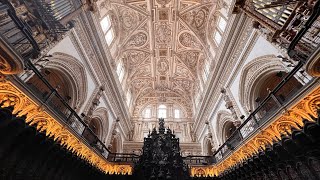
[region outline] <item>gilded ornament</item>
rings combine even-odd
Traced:
[[[132,167],[129,165],[118,165],[111,163],[107,161],[82,142],[78,137],[69,131],[66,127],[53,117],[47,112],[42,109],[40,105],[39,105],[9,81],[2,81],[0,84],[0,96],[2,107],[14,106],[13,114],[17,114],[17,116],[26,116],[26,123],[29,123],[29,125],[36,125],[37,130],[41,132],[45,132],[47,136],[51,136],[62,145],[65,145],[69,149],[74,152],[80,157],[84,158],[103,171],[103,172],[111,174],[132,174]]]

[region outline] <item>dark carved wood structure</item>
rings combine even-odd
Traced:
[[[159,131],[157,132],[155,128],[153,130],[151,134],[149,133],[148,137],[144,139],[143,153],[140,158],[138,162],[135,166],[134,175],[139,174],[139,179],[169,179],[178,180],[189,179],[188,169],[182,158],[180,153],[179,138],[176,138],[170,129],[165,129],[164,124],[164,119],[160,118],[159,121]]]
[[[129,178],[132,176],[106,175],[86,161],[81,158],[73,152],[69,151],[66,147],[62,146],[52,138],[45,135],[46,134],[37,132],[36,128],[25,123],[25,117],[18,117],[12,114],[13,108],[0,108],[0,179],[3,180],[69,180],[83,180],[93,179],[97,180],[102,179],[116,179]]]
[[[318,110],[318,118],[312,117],[310,120],[304,119],[304,126],[300,130],[292,128],[290,133],[288,132],[271,145],[267,145],[266,149],[261,151],[252,157],[221,174],[219,178],[223,180],[246,179],[246,180],[253,179],[265,179],[284,180],[282,179],[291,180],[315,180],[320,179],[320,110]]]
[[[145,139],[145,143],[143,149],[143,154],[140,158],[139,162],[135,165],[135,170],[133,176],[123,175],[106,175],[96,168],[67,149],[51,138],[42,133],[37,132],[36,128],[25,123],[25,117],[18,117],[12,113],[12,108],[0,108],[0,179],[48,179],[52,180],[57,179],[68,179],[72,180],[77,179],[126,179],[190,179],[188,172],[187,167],[183,162],[179,152],[179,141],[169,129],[165,130],[162,119],[160,122],[159,133],[154,129],[152,133]],[[219,177],[195,177],[192,179],[218,179],[225,180],[273,179],[304,180],[315,180],[320,179],[320,110],[318,110],[318,117],[311,117],[310,120],[304,119],[304,126],[300,130],[293,128],[271,144],[252,157],[219,175]]]

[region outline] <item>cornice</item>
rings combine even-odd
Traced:
[[[104,46],[100,40],[103,36],[99,35],[99,30],[96,29],[97,25],[95,24],[96,20],[93,16],[95,15],[91,13],[85,13],[87,14],[82,14],[81,19],[81,26],[85,28],[83,28],[91,45],[95,47],[92,50],[96,59],[92,58],[90,62],[95,63],[94,68],[100,69],[100,73],[99,79],[106,88],[105,92],[110,100],[112,107],[115,111],[117,117],[121,118],[120,124],[123,126],[126,135],[132,127],[131,123],[129,122],[130,118],[129,112],[124,100],[120,92],[122,89],[117,88],[114,86],[117,82],[116,76],[112,67],[111,61],[112,59],[110,51],[107,51],[105,45]],[[96,62],[93,61],[96,60]]]
[[[81,59],[83,59],[83,62],[85,66],[89,73],[89,74],[92,78],[94,82],[93,82],[97,87],[99,83],[97,75],[93,69],[93,68],[89,62],[90,62],[88,56],[87,57],[86,52],[81,45],[78,38],[77,39],[77,34],[73,29],[69,35],[69,39],[70,37],[71,41],[75,47]]]
[[[236,65],[233,69],[232,73],[231,73],[232,75],[228,77],[228,79],[226,83],[226,87],[228,87],[233,83],[237,76],[236,75],[242,70],[241,68],[244,64],[249,55],[252,50],[258,39],[260,34],[259,33],[257,30],[254,30],[254,31],[249,38],[248,42],[246,46],[239,57],[238,63]]]
[[[232,27],[229,32],[233,32],[232,36],[228,36],[228,39],[226,39],[225,43],[228,46],[221,48],[217,55],[217,61],[215,69],[210,78],[209,83],[205,92],[204,100],[201,105],[198,109],[200,109],[195,117],[195,122],[194,131],[198,133],[202,126],[204,126],[204,122],[209,117],[206,117],[210,112],[214,106],[220,93],[220,88],[222,79],[227,78],[224,76],[230,74],[234,67],[232,66],[228,68],[228,64],[235,63],[238,59],[239,56],[242,51],[245,44],[246,44],[247,40],[250,35],[252,28],[249,20],[244,14],[239,14],[235,16]],[[213,73],[215,75],[213,78]],[[226,36],[231,34],[229,33]]]

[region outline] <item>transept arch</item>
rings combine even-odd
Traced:
[[[230,135],[229,130],[230,123],[234,124],[232,123],[235,121],[232,115],[232,114],[225,110],[220,110],[219,112],[218,110],[216,121],[215,127],[216,129],[216,135],[217,139],[221,146],[226,140],[226,135]]]
[[[103,107],[99,107],[94,111],[92,117],[91,115],[91,119],[95,119],[98,123],[99,127],[99,133],[97,135],[100,139],[101,140],[106,138],[108,133],[109,126],[108,111],[107,109]]]
[[[55,89],[57,85],[61,89],[62,96],[68,100],[69,105],[73,108],[79,109],[83,105],[87,95],[87,79],[85,69],[83,65],[81,64],[79,60],[72,56],[64,53],[54,52],[49,60],[44,66],[41,70],[41,73],[48,78],[52,78],[49,83],[55,87]],[[34,75],[27,80],[27,83],[40,83],[38,78]]]
[[[255,98],[259,96],[256,95],[259,93],[259,86],[261,86],[263,82],[267,78],[272,74],[274,74],[280,72],[287,72],[286,68],[275,55],[266,55],[257,58],[248,63],[243,69],[241,73],[240,79],[239,90],[239,100],[244,109],[248,112],[254,110],[255,106]]]

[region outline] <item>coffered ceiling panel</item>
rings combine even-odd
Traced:
[[[208,47],[207,34],[210,15],[214,12],[216,5],[215,1],[209,0],[110,0],[108,3],[113,12],[118,16],[119,24],[119,39],[117,46],[119,50],[118,55],[115,59],[122,59],[127,73],[125,82],[127,83],[126,87],[131,91],[134,97],[133,108],[134,116],[137,111],[150,102],[164,103],[167,102],[174,102],[179,104],[190,110],[188,116],[192,117],[192,109],[194,101],[195,92],[198,88],[199,80],[198,76],[202,73],[203,63],[207,57],[211,57]]]

